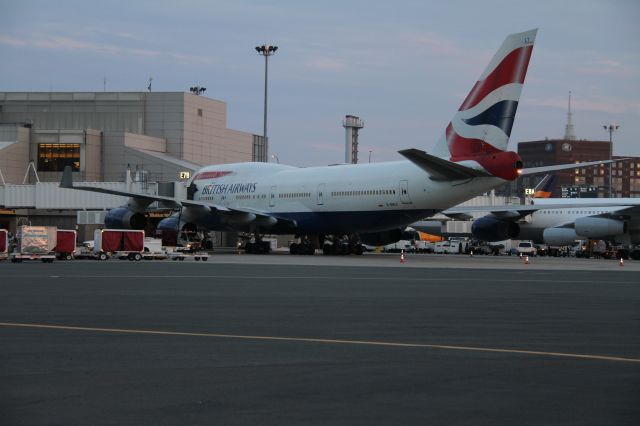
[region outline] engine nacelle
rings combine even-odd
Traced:
[[[394,243],[402,239],[403,229],[394,229],[393,230],[385,231],[374,233],[363,233],[359,234],[360,239],[361,243],[372,246],[381,246]]]
[[[120,229],[131,229],[142,230],[146,228],[147,220],[144,213],[133,211],[125,207],[119,207],[110,210],[105,216],[105,225],[107,228]]]
[[[613,219],[588,217],[584,217],[575,219],[575,230],[578,235],[590,238],[600,238],[609,237],[626,233],[627,231],[627,224],[626,222]]]
[[[575,229],[569,228],[548,228],[543,231],[543,239],[544,243],[553,246],[559,246],[570,245],[574,243],[579,238],[576,233]]]
[[[179,231],[185,234],[189,234],[194,235],[197,231],[197,226],[192,223],[186,223],[182,222],[177,214],[172,216],[171,216],[164,219],[159,222],[156,229],[156,237],[161,238],[163,246],[174,246],[178,245]],[[182,235],[183,238],[188,236],[186,235]]]
[[[473,237],[480,240],[491,242],[515,238],[520,234],[520,226],[514,222],[501,220],[489,215],[475,220],[472,225],[471,229]]]

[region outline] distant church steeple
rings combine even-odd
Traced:
[[[576,140],[576,136],[574,131],[574,127],[572,122],[571,101],[571,91],[569,91],[568,104],[567,123],[565,128],[565,132],[564,139],[567,140]]]

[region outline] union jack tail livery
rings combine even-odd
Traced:
[[[509,35],[495,54],[487,67],[473,87],[436,144],[433,154],[444,159],[461,164],[470,168],[487,172],[494,176],[509,180],[515,179],[522,167],[521,159],[516,153],[506,151],[524,81],[532,51],[537,29]]]

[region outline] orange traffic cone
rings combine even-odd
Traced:
[[[620,258],[619,265],[621,267],[625,266],[624,265],[624,261],[623,258]]]
[[[524,260],[524,264],[527,265],[529,264],[529,257],[527,256],[525,256]]]
[[[400,263],[405,263],[404,250],[402,250],[401,253],[400,259]]]

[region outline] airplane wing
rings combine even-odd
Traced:
[[[491,177],[492,175],[484,171],[472,168],[429,154],[424,151],[413,148],[397,151],[403,156],[429,174],[433,180],[458,180],[469,179],[477,177]],[[594,166],[611,163],[625,159],[617,159],[615,160],[602,160],[589,162],[575,163],[520,169],[519,175],[526,175],[551,172],[561,170]]]
[[[633,205],[631,206],[626,206],[614,211],[609,212],[595,215],[592,215],[592,217],[599,217],[604,218],[619,219],[624,218],[634,220],[640,220],[640,205]]]
[[[279,218],[258,210],[246,208],[229,208],[225,206],[202,201],[182,199],[172,197],[148,194],[130,191],[125,191],[89,186],[82,186],[74,185],[72,179],[72,170],[68,165],[64,170],[60,185],[61,188],[74,189],[123,196],[141,200],[149,204],[156,201],[172,204],[176,206],[181,206],[195,208],[203,208],[211,213],[220,215],[229,223],[247,223],[256,220],[261,221],[263,225],[274,225],[278,222],[285,222],[295,226],[295,222],[288,219]]]
[[[612,163],[614,162],[626,160],[626,159],[606,160],[593,161],[589,162],[573,163],[557,165],[528,168],[521,169],[520,176],[541,173],[546,173],[552,171],[564,170],[569,169],[586,167]]]

